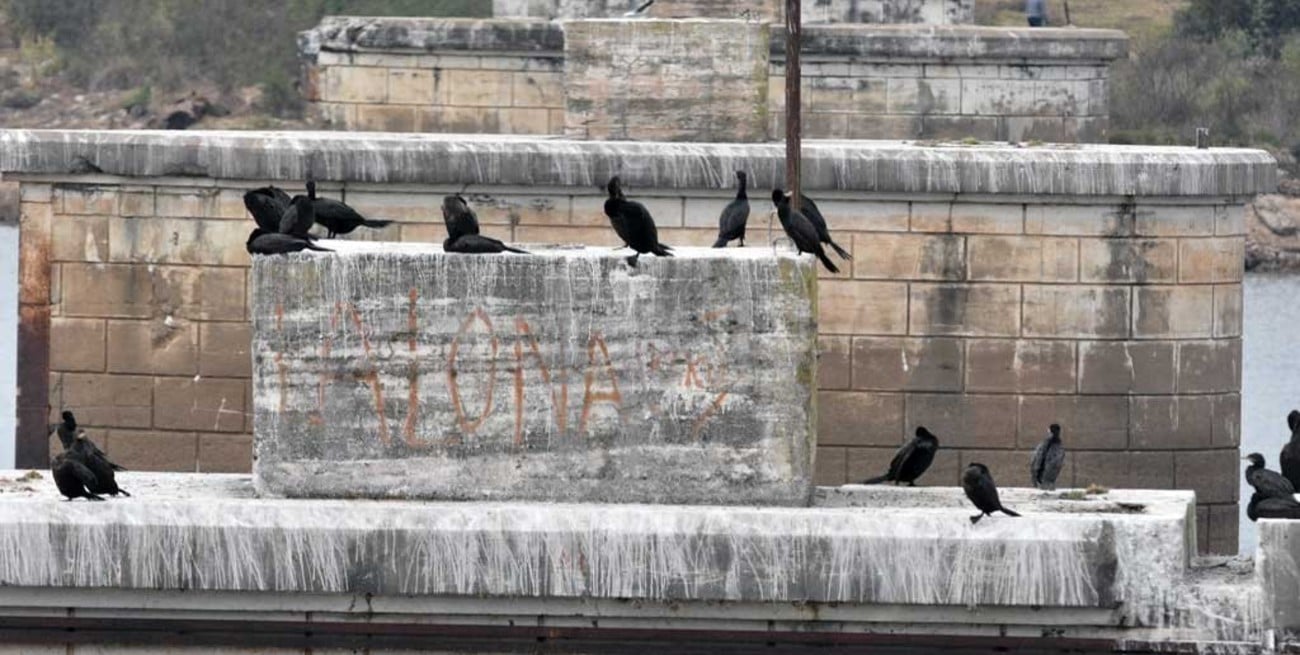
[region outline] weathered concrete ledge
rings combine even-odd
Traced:
[[[1264,591],[1266,606],[1272,609],[1272,623],[1290,639],[1300,638],[1300,522],[1274,519],[1263,519],[1258,521],[1259,543],[1256,556],[1258,577]]]
[[[520,53],[554,52],[558,57],[564,49],[564,31],[558,22],[536,20],[386,17],[327,16],[313,29],[300,33],[300,50],[312,55],[312,50],[337,52],[398,51],[502,51]]]
[[[784,177],[784,148],[779,144],[711,144],[579,141],[493,135],[449,135],[321,133],[26,130],[0,130],[0,173],[17,175],[60,175],[90,173],[124,177],[188,177],[300,181],[313,174],[319,180],[382,183],[529,185],[595,187],[619,173],[628,187],[679,189],[731,187],[736,169],[748,169],[753,187],[770,188]],[[1105,196],[1247,196],[1276,188],[1276,161],[1264,151],[1247,149],[1090,145],[1051,147],[1029,147],[827,140],[804,142],[803,183],[806,189],[906,193]]]
[[[932,59],[975,59],[987,64],[1000,60],[1089,60],[1110,61],[1127,56],[1129,38],[1120,30],[1065,28],[1021,28],[951,25],[842,25],[811,25],[804,28],[802,50],[805,56],[839,55],[846,56]],[[774,28],[772,55],[784,59],[784,38],[778,38]]]
[[[806,505],[811,491],[815,442],[816,279],[811,257],[773,256],[769,249],[677,249],[672,258],[643,257],[635,269],[610,249],[532,248],[533,256],[484,257],[442,253],[433,245],[337,241],[333,255],[256,258],[252,272],[254,471],[259,491],[277,496],[589,501],[712,504]]]

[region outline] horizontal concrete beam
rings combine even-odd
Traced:
[[[300,46],[326,51],[341,52],[384,52],[399,54],[403,51],[503,51],[519,53],[562,52],[564,47],[563,31],[558,23],[540,20],[437,18],[327,16],[312,30],[300,34]]]
[[[762,189],[783,183],[785,147],[779,144],[711,144],[577,141],[492,135],[447,135],[317,132],[273,132],[0,130],[0,174],[78,175],[97,170],[107,175],[127,177],[183,176],[228,179],[301,181],[311,173],[319,180],[348,182],[597,187],[619,173],[632,194],[639,188],[679,189],[732,188],[735,169],[748,170],[753,187]],[[805,141],[801,184],[807,189],[876,192],[1013,195],[1123,196],[1248,196],[1276,189],[1277,165],[1268,152],[1246,149],[1092,145],[1051,147],[1019,147],[995,144],[966,145],[881,141]]]
[[[837,25],[804,26],[801,52],[807,57],[822,55],[878,58],[932,60],[1032,60],[1038,62],[1050,60],[1093,60],[1108,61],[1128,56],[1128,38],[1122,31],[1105,29],[1049,28],[1022,28],[950,25]],[[783,30],[780,38],[774,33],[771,43],[774,57],[784,59],[785,45]]]

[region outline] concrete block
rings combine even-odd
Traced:
[[[819,486],[828,485],[836,486],[844,484],[847,480],[846,476],[848,456],[848,449],[841,447],[830,447],[820,446],[816,448],[814,483]]]
[[[818,416],[819,420],[818,445],[856,447],[897,445],[903,432],[904,414],[904,399],[902,394],[854,392],[821,391],[818,397]]]
[[[133,321],[109,320],[107,331],[108,355],[108,371],[114,373],[192,376],[198,373],[199,325],[188,321]]]
[[[322,100],[328,101],[352,103],[381,103],[387,101],[387,69],[353,66],[332,66],[325,69],[321,96]]]
[[[823,336],[818,338],[818,390],[847,390],[851,387],[852,359],[852,340],[848,337]]]
[[[1241,339],[1225,339],[1212,341],[1183,341],[1178,343],[1178,362],[1177,391],[1181,394],[1237,392],[1241,389],[1242,366]]]
[[[1215,206],[1215,217],[1216,221],[1215,232],[1216,236],[1242,236],[1246,234],[1246,209],[1244,205],[1234,204],[1230,205]]]
[[[204,473],[246,473],[251,471],[252,464],[253,442],[252,436],[247,434],[200,434],[198,438],[198,452],[197,471]]]
[[[1178,286],[1174,287],[1143,287],[1135,289],[1133,324],[1133,335],[1137,338],[1168,338],[1181,339],[1208,338],[1213,334],[1214,320],[1214,286]]]
[[[943,232],[977,234],[1019,234],[1024,231],[1024,204],[997,204],[960,202],[948,203],[931,203],[913,202],[910,229],[915,232]]]
[[[549,122],[549,111],[543,108],[511,108],[500,110],[498,116],[500,133],[505,134],[518,134],[541,135],[550,133]]]
[[[1232,503],[1238,499],[1242,468],[1237,449],[1215,450],[1178,452],[1174,453],[1175,467],[1175,488],[1196,490],[1198,503]]]
[[[1179,268],[1178,242],[1172,239],[1114,239],[1082,238],[1079,243],[1081,263],[1080,269],[1082,281],[1096,283],[1129,283],[1133,284],[1170,283],[1177,281]]]
[[[40,203],[47,204],[53,202],[54,196],[53,185],[48,183],[32,182],[20,182],[20,203]]]
[[[1031,236],[971,236],[966,239],[970,250],[969,273],[971,281],[1046,282],[1072,282],[1078,279],[1080,253],[1077,240]]]
[[[146,263],[225,266],[247,266],[249,260],[244,247],[251,225],[240,221],[185,218],[132,218],[110,217],[108,222],[109,238],[109,259],[114,262],[136,264]]]
[[[473,107],[444,106],[440,107],[416,107],[415,119],[417,132],[437,132],[463,134],[497,134],[500,128],[500,118],[498,109],[486,107]]]
[[[1184,449],[1207,448],[1211,446],[1213,427],[1213,408],[1211,396],[1132,396],[1130,400],[1131,432],[1130,443],[1132,447],[1144,449]]]
[[[404,105],[375,105],[357,105],[355,129],[363,131],[386,132],[411,132],[416,131],[418,109],[414,106]]]
[[[1276,628],[1292,638],[1300,634],[1300,558],[1300,522],[1280,519],[1262,519],[1257,524],[1259,542],[1256,557],[1256,575],[1263,588],[1264,606]]]
[[[435,80],[437,76],[434,71],[411,68],[398,68],[388,70],[388,102],[394,104],[446,104],[446,97],[438,92],[445,92],[446,86],[437,84]]]
[[[805,79],[803,100],[812,112],[823,113],[857,111],[864,113],[883,113],[885,101],[885,88],[883,80],[853,80],[846,77],[810,77]],[[865,102],[859,106],[858,87]]]
[[[962,82],[961,97],[961,114],[972,116],[1034,115],[1036,105],[1035,84],[1031,82],[993,79],[973,79],[963,78]]]
[[[113,214],[117,207],[117,194],[114,187],[101,187],[90,185],[68,185],[56,187],[53,200],[55,214],[73,214],[107,216]]]
[[[145,471],[195,472],[196,468],[197,438],[193,433],[125,430],[109,430],[105,451],[112,460],[132,470]],[[119,484],[129,491],[133,490],[119,477]]]
[[[109,244],[108,219],[103,216],[81,215],[69,215],[56,217],[51,223],[51,255],[53,261],[96,262],[107,261],[109,254]]]
[[[1023,335],[1031,337],[1072,338],[1126,338],[1129,333],[1130,289],[1123,287],[1084,286],[1050,286],[1026,285],[1024,289]]]
[[[1016,443],[1017,397],[1008,395],[944,394],[908,393],[906,399],[906,419],[905,434],[911,435],[917,426],[924,425],[940,439],[941,448],[1014,448]]]
[[[1129,399],[1123,396],[1072,396],[1024,396],[1020,399],[1017,447],[1031,450],[1037,446],[1048,433],[1048,428],[1053,422],[1063,426],[1062,439],[1068,451],[1097,450],[1125,450],[1128,446],[1129,420]]]
[[[947,392],[963,389],[964,340],[940,338],[859,337],[853,339],[852,359],[853,371],[853,389],[888,391],[894,390]]]
[[[152,378],[141,376],[86,374],[67,373],[62,376],[62,399],[64,406],[75,408],[79,422],[87,426],[135,428],[148,428],[151,424],[152,402]]]
[[[1072,451],[1066,456],[1073,461],[1075,468],[1074,486],[1081,488],[1096,484],[1110,488],[1139,489],[1174,489],[1174,453],[1154,451],[1129,451],[1120,452]]]
[[[102,319],[81,319],[54,317],[50,322],[49,348],[50,356],[49,363],[51,370],[77,372],[103,372],[105,368],[105,325]]]
[[[1241,431],[1242,427],[1241,410],[1241,396],[1237,392],[1212,396],[1211,401],[1211,408],[1213,423],[1212,427],[1211,444],[1217,448],[1237,448],[1241,443]]]
[[[152,284],[150,272],[143,266],[87,264],[67,264],[62,267],[62,285],[63,313],[70,316],[105,317],[130,317],[143,318],[151,315]]]
[[[908,231],[909,203],[905,202],[879,201],[868,202],[827,199],[819,199],[810,193],[809,196],[814,198],[827,221],[829,229],[834,233],[842,231],[889,232],[904,232]],[[870,238],[867,234],[862,238]],[[848,244],[841,243],[845,248]]]
[[[924,79],[892,78],[887,80],[888,98],[888,112],[892,114],[956,114],[961,112],[961,81],[957,79]]]
[[[1240,515],[1238,503],[1213,505],[1209,506],[1209,523],[1210,533],[1208,539],[1207,552],[1212,554],[1236,556],[1239,550],[1239,534],[1238,523]]]
[[[1001,340],[974,339],[966,343],[965,390],[970,392],[1037,393],[1074,393],[1077,387],[1075,343],[1065,341]]]
[[[818,290],[819,330],[824,334],[867,335],[905,334],[908,329],[908,287],[907,283],[850,281],[832,280],[821,283]]]
[[[1135,226],[1136,234],[1140,236],[1172,236],[1177,237],[1214,236],[1216,221],[1216,211],[1214,205],[1139,205],[1136,209],[1136,221]]]
[[[200,326],[199,374],[205,376],[246,378],[251,377],[251,326],[245,322],[227,323],[203,322]]]
[[[897,234],[874,233],[853,235],[855,258],[852,263],[853,277],[865,279],[912,280],[939,280],[960,281],[965,277],[966,259],[966,242],[962,237],[949,235]]]
[[[903,115],[884,115],[848,114],[847,119],[848,138],[853,139],[881,140],[912,139],[919,138],[923,133],[923,122],[921,116]],[[773,117],[775,126],[779,126],[784,118]],[[779,134],[781,130],[774,127],[772,134]]]
[[[1174,394],[1176,378],[1175,342],[1151,341],[1084,341],[1079,344],[1080,354],[1079,375],[1081,394]]]
[[[1120,206],[1100,204],[1086,205],[1055,205],[1029,204],[1026,212],[1025,233],[1064,236],[1097,236],[1118,237],[1131,236],[1133,229],[1133,211]]]
[[[925,115],[922,119],[922,128],[919,137],[927,139],[962,140],[971,139],[982,141],[992,141],[996,139],[999,131],[999,119],[992,116],[967,116]]]
[[[254,265],[254,386],[258,486],[264,493],[299,496],[388,496],[472,499],[530,498],[561,500],[803,504],[807,500],[812,473],[814,353],[812,258],[772,257],[768,249],[678,249],[675,258],[643,257],[635,270],[607,250],[536,250],[532,257],[472,257],[431,252],[426,248],[347,242],[332,256],[257,259]],[[215,408],[214,393],[191,393]]]
[[[909,334],[920,335],[977,336],[1018,336],[1020,328],[1020,288],[1015,285],[983,284],[929,284],[915,283],[910,286]]]
[[[1239,282],[1244,274],[1245,250],[1245,239],[1241,237],[1225,237],[1227,238],[1179,239],[1180,252],[1178,281],[1183,284],[1217,282]]]
[[[1242,333],[1242,305],[1243,299],[1242,288],[1240,284],[1216,285],[1213,291],[1213,337],[1218,338],[1240,337]]]

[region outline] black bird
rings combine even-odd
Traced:
[[[486,254],[509,252],[509,253],[530,254],[523,250],[512,247],[497,239],[477,234],[467,234],[454,239],[450,237],[444,241],[444,251],[457,253]]]
[[[252,190],[245,193],[243,199],[245,206],[254,219],[258,227],[269,232],[278,232],[280,228],[280,220],[290,207],[291,199],[284,191],[274,186],[268,186]]]
[[[962,486],[968,499],[980,510],[981,514],[970,517],[971,524],[975,524],[984,517],[998,511],[1012,517],[1019,517],[1019,514],[1002,506],[994,480],[986,466],[979,463],[970,463],[962,475]]]
[[[57,433],[65,451],[72,446],[77,434],[77,423],[75,417],[71,411],[66,410],[61,413],[62,421],[54,425],[54,431]]]
[[[1256,521],[1260,518],[1289,519],[1300,519],[1300,503],[1293,498],[1269,497],[1257,491],[1253,493],[1247,508],[1248,518],[1252,521]]]
[[[1264,457],[1258,453],[1252,453],[1242,459],[1251,462],[1245,472],[1245,479],[1256,491],[1268,497],[1292,498],[1295,493],[1295,488],[1289,480],[1277,472],[1266,469]]]
[[[915,437],[897,451],[885,475],[865,480],[861,484],[877,484],[885,482],[897,483],[906,483],[910,486],[915,486],[915,482],[930,466],[939,447],[938,438],[924,427],[919,425],[915,432]]]
[[[82,463],[94,476],[94,484],[86,484],[90,492],[97,494],[106,494],[115,496],[119,494],[128,496],[132,495],[121,488],[117,485],[115,478],[115,470],[126,470],[112,461],[88,438],[83,430],[78,435],[72,446],[69,450],[76,460]]]
[[[656,0],[648,0],[636,8],[629,11],[624,14],[624,17],[632,17],[640,15],[652,6]]]
[[[314,182],[307,182],[309,196],[298,195],[293,197],[289,209],[281,216],[278,232],[309,240],[316,240],[309,232],[315,221],[314,203],[315,187]]]
[[[1061,428],[1057,423],[1049,426],[1049,435],[1039,444],[1034,452],[1030,466],[1031,482],[1034,487],[1040,489],[1054,489],[1065,458],[1065,450],[1060,438]]]
[[[387,227],[393,222],[389,220],[367,219],[354,209],[342,202],[331,199],[315,197],[315,181],[308,181],[307,186],[312,202],[315,222],[325,227],[328,232],[327,238],[333,238],[338,235],[349,234],[359,227],[364,227],[376,229]]]
[[[449,239],[453,240],[465,235],[476,235],[480,234],[479,222],[475,213],[469,206],[463,197],[458,194],[445,196],[442,205],[442,213]]]
[[[806,216],[800,212],[792,210],[789,197],[782,189],[774,189],[772,193],[773,202],[777,209],[779,219],[786,233],[794,243],[797,250],[802,253],[810,253],[815,255],[829,271],[836,273],[840,271],[827,256],[822,247],[815,228]]]
[[[626,200],[622,190],[620,177],[614,175],[607,184],[609,196],[604,205],[604,210],[617,234],[635,253],[627,259],[629,266],[635,267],[640,254],[650,253],[660,257],[672,257],[669,249],[659,242],[657,231],[653,218],[645,206],[638,202]]]
[[[713,245],[714,248],[721,248],[726,246],[729,241],[739,240],[740,247],[744,246],[746,224],[750,213],[750,207],[746,192],[747,188],[747,174],[742,171],[736,171],[736,176],[738,180],[738,190],[735,197],[723,210],[719,218],[719,237]]]
[[[70,501],[76,498],[85,498],[91,501],[103,501],[104,499],[89,490],[97,484],[96,477],[92,471],[80,461],[74,452],[64,452],[55,456],[51,463],[51,473],[59,492]]]
[[[267,231],[257,228],[251,232],[246,243],[246,249],[251,254],[271,255],[276,254],[284,254],[306,250],[311,250],[325,252],[333,252],[329,249],[318,246],[305,239],[290,235]]]
[[[851,260],[853,256],[833,241],[829,233],[827,221],[814,201],[806,195],[801,194],[801,200],[800,209],[812,224],[816,230],[819,241],[830,246],[842,259]]]
[[[1300,488],[1300,411],[1293,410],[1288,414],[1287,422],[1291,432],[1290,440],[1283,448],[1279,456],[1280,472],[1292,483],[1293,487]]]

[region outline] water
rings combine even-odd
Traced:
[[[1300,305],[1295,301],[1300,295],[1300,275],[1253,274],[1246,277],[1244,288],[1244,315],[1242,421],[1242,453],[1260,452],[1265,455],[1269,468],[1278,470],[1278,453],[1289,438],[1285,417],[1291,409],[1300,408],[1300,367],[1296,358],[1299,353],[1294,331],[1300,323]],[[1240,548],[1242,554],[1253,554],[1257,541],[1256,526],[1245,517],[1245,502],[1251,495],[1243,476],[1239,476],[1242,489]]]

